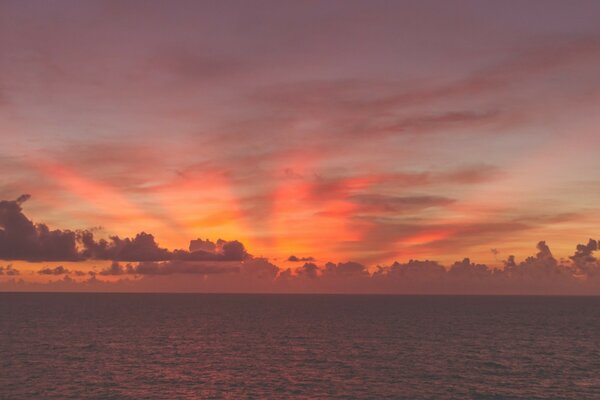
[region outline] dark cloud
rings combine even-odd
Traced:
[[[69,230],[51,230],[44,224],[35,224],[23,214],[21,205],[31,197],[28,195],[22,195],[15,201],[0,201],[0,259],[11,260],[42,261],[75,261],[83,259],[77,248],[77,233]]]
[[[62,266],[56,266],[58,267],[51,268],[49,267],[38,270],[37,274],[44,275],[61,275],[70,274],[71,272],[70,270],[65,268]]]
[[[208,239],[204,240],[199,238],[200,239],[191,240],[190,243],[189,247],[189,251],[192,252],[202,251],[212,253],[216,252],[216,244]]]
[[[350,262],[337,263],[337,264],[330,262],[326,263],[323,272],[323,276],[328,277],[332,276],[341,277],[366,277],[370,275],[365,265],[356,262],[348,261]]]
[[[257,280],[275,280],[275,279],[280,271],[280,268],[270,262],[265,258],[255,258],[242,262],[241,264],[240,272],[245,279]]]
[[[15,276],[20,275],[20,271],[14,268],[13,267],[13,266],[9,264],[10,265],[4,266],[0,266],[0,276],[4,275],[9,276]]]
[[[311,257],[290,256],[287,261],[298,262],[307,261],[300,268],[283,270],[266,259],[251,257],[241,242],[235,241],[195,239],[190,242],[189,250],[168,250],[159,246],[151,234],[141,233],[132,238],[111,237],[107,240],[95,240],[91,231],[69,231],[51,230],[43,224],[35,224],[23,215],[21,206],[30,196],[24,195],[13,201],[0,201],[0,246],[2,258],[12,258],[32,261],[57,260],[76,261],[87,259],[112,260],[110,265],[96,273],[68,269],[61,265],[39,269],[38,275],[64,276],[62,280],[52,283],[57,288],[87,288],[96,285],[109,289],[114,279],[102,282],[98,277],[121,277],[115,285],[132,288],[151,277],[155,285],[170,277],[191,290],[197,284],[199,289],[214,291],[287,291],[312,292],[391,293],[473,293],[536,294],[600,293],[600,263],[595,254],[600,248],[598,241],[590,239],[587,244],[579,244],[574,254],[566,260],[557,260],[543,240],[537,244],[537,253],[519,262],[514,256],[509,256],[500,268],[472,262],[468,257],[447,267],[433,260],[411,260],[405,263],[395,262],[387,266],[378,266],[375,272],[369,270],[366,265],[354,261],[316,265]],[[448,199],[424,196],[398,198],[374,195],[354,196],[355,201],[393,207],[423,203],[430,204],[444,204]],[[453,228],[463,236],[489,236],[493,232],[512,232],[521,226],[515,222],[500,226],[481,224]],[[0,269],[0,276],[17,276],[20,272],[9,265]],[[203,275],[201,280],[181,280],[183,275]],[[420,232],[411,227],[409,233],[433,234],[431,230]],[[3,283],[4,287],[18,285],[14,279]],[[422,246],[439,246],[443,241],[434,241]],[[396,237],[401,238],[407,233],[401,228]],[[391,225],[389,229],[399,229],[398,225]]]
[[[407,280],[426,281],[432,281],[438,279],[447,272],[442,265],[435,261],[425,260],[411,260],[405,263],[394,262],[387,270],[388,276],[395,278],[399,278]]]
[[[451,276],[458,278],[467,277],[472,278],[474,277],[478,279],[487,279],[492,272],[487,265],[483,264],[478,264],[472,263],[468,257],[460,261],[455,262],[450,268],[448,272]]]
[[[190,244],[190,251],[180,250],[170,251],[158,246],[153,235],[142,232],[132,239],[128,238],[122,239],[117,236],[111,237],[108,241],[103,239],[95,241],[91,233],[87,232],[81,236],[85,249],[85,253],[89,258],[101,260],[128,261],[132,262],[177,260],[192,261],[241,261],[249,256],[243,244],[238,241],[225,241],[220,239],[215,243],[205,240],[192,240]]]
[[[311,279],[315,279],[318,278],[320,269],[315,263],[309,262],[311,263],[306,263],[301,267],[297,268],[295,271],[298,277],[306,277]]]
[[[122,239],[117,236],[110,237],[109,241],[102,239],[96,242],[93,238],[93,233],[87,232],[82,236],[82,240],[85,247],[85,253],[89,258],[101,260],[132,261],[162,261],[172,259],[172,253],[168,250],[158,246],[153,235],[143,232],[136,235],[133,239],[127,238]]]
[[[161,275],[184,274],[222,274],[239,272],[240,267],[236,265],[218,265],[199,262],[189,262],[178,260],[163,262],[141,262],[134,266],[128,264],[126,268],[126,273],[137,275]]]
[[[556,260],[546,242],[538,242],[536,254],[519,262],[514,256],[509,256],[502,267],[493,267],[472,262],[468,257],[447,267],[433,260],[411,260],[405,263],[395,262],[387,266],[378,266],[375,272],[369,272],[365,265],[355,262],[327,263],[321,267],[314,263],[306,263],[300,268],[283,270],[263,258],[253,258],[236,262],[193,262],[178,260],[161,261],[157,262],[149,261],[123,265],[116,262],[99,272],[98,276],[120,276],[119,280],[104,281],[97,278],[95,273],[89,272],[90,278],[82,280],[66,279],[51,282],[46,285],[21,283],[11,280],[2,283],[1,288],[12,290],[24,290],[30,287],[34,290],[85,290],[92,287],[96,290],[176,290],[183,287],[187,291],[230,292],[278,292],[337,293],[478,294],[600,294],[599,264],[593,253],[598,250],[598,243],[591,240],[587,244],[578,246],[574,256],[566,260]],[[60,267],[49,269],[49,274],[58,275],[66,271]],[[201,279],[185,277],[187,275],[203,275]],[[0,275],[5,274],[8,267],[0,269]]]
[[[152,234],[141,232],[133,238],[122,238],[112,235],[108,240],[104,239],[96,240],[91,230],[72,231],[68,230],[51,230],[44,224],[35,224],[23,214],[21,205],[31,197],[27,195],[23,195],[13,201],[0,201],[0,259],[34,261],[80,261],[88,259],[136,262],[149,262],[182,260],[183,261],[241,261],[250,257],[243,244],[238,241],[227,241],[220,239],[215,243],[205,240],[193,240],[190,244],[190,251],[182,250],[171,251],[159,246]],[[48,275],[49,270],[45,270]]]
[[[389,286],[392,280],[396,289],[405,292],[434,293],[481,293],[518,294],[535,293],[539,294],[562,293],[576,293],[582,290],[600,291],[600,285],[594,288],[593,275],[578,275],[573,263],[560,262],[554,258],[548,245],[542,241],[537,244],[538,253],[534,256],[529,257],[518,263],[513,255],[504,262],[504,268],[494,268],[484,264],[473,263],[470,259],[466,258],[453,264],[447,268],[434,261],[422,261],[412,260],[405,264],[395,263],[389,267],[380,267],[373,277],[381,285],[392,291],[394,286]]]
[[[597,240],[590,239],[586,245],[580,244],[577,246],[575,254],[569,258],[573,261],[575,267],[579,272],[584,274],[589,275],[595,276],[600,273],[600,264],[597,259],[597,258],[593,256],[594,251],[600,250],[600,247]]]
[[[264,259],[257,258],[243,261],[230,262],[196,261],[176,260],[157,262],[150,261],[140,262],[134,265],[130,263],[123,265],[117,262],[113,262],[110,266],[100,271],[97,275],[106,276],[137,275],[146,276],[185,274],[212,275],[227,274],[231,274],[262,279],[274,279],[280,271],[278,267]]]
[[[91,273],[85,271],[68,269],[61,265],[53,268],[49,267],[44,268],[37,271],[38,275],[67,275],[71,274],[80,277],[89,275]]]
[[[287,261],[292,262],[310,262],[315,261],[314,257],[309,256],[307,257],[298,257],[294,255],[292,255],[288,257]]]
[[[118,261],[113,261],[110,266],[106,268],[101,270],[98,274],[104,276],[114,276],[123,275],[127,273],[127,270],[130,266],[128,263],[127,268],[127,269],[117,262]]]

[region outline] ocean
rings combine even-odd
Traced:
[[[0,293],[0,393],[1,399],[185,399],[208,398],[241,399],[543,399],[600,399],[600,297],[434,296],[159,294],[98,294]]]

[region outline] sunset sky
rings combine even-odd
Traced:
[[[579,280],[585,268],[570,260],[576,245],[598,237],[600,216],[600,1],[170,1],[1,1],[0,6],[0,170],[0,242],[0,282],[6,285],[83,284],[90,279],[129,286],[145,277],[145,261],[163,276],[143,290],[194,290],[193,280],[221,279],[256,264],[270,279],[298,279],[303,274],[327,275],[327,271],[357,269],[372,276],[382,267],[414,260],[435,260],[446,267],[469,256],[470,261],[501,269],[511,254],[519,262],[532,254],[544,259],[543,240],[551,248],[553,259],[577,264],[573,273]],[[166,256],[120,256],[117,250],[84,248],[79,232],[93,233],[93,241],[133,238],[140,232],[151,234]],[[23,216],[52,230],[74,231],[77,256],[67,257],[34,244],[46,240],[38,227],[23,246],[16,226]],[[237,276],[230,290],[245,290]],[[225,282],[203,287],[218,290]]]

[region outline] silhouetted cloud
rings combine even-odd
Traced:
[[[127,269],[120,264],[119,262],[115,261],[113,261],[109,267],[103,269],[98,273],[99,275],[108,276],[114,276],[123,275],[127,273]],[[129,263],[126,267],[130,267]]]
[[[5,290],[126,290],[176,290],[218,292],[267,292],[384,293],[458,294],[462,293],[481,294],[600,294],[600,280],[598,276],[598,262],[592,253],[599,248],[592,240],[587,244],[578,246],[574,257],[568,260],[559,261],[555,259],[548,245],[543,241],[538,243],[536,254],[519,262],[512,255],[505,261],[503,268],[474,263],[468,257],[447,267],[435,261],[427,260],[410,260],[405,263],[395,262],[387,266],[379,266],[372,273],[362,264],[354,262],[327,263],[321,267],[314,263],[305,263],[301,268],[283,270],[263,258],[252,258],[236,262],[193,262],[178,260],[154,262],[149,261],[122,265],[116,262],[97,273],[89,272],[89,279],[77,280],[71,278],[40,284],[12,280],[0,282],[0,289]],[[67,270],[56,267],[48,270],[50,275],[59,275]],[[117,281],[102,281],[98,277],[120,277]],[[187,275],[203,275],[201,279],[184,277]],[[0,269],[0,276],[6,272],[10,267]]]
[[[62,266],[56,266],[58,267],[51,268],[49,267],[38,270],[37,274],[44,275],[62,275],[69,274],[72,272]]]
[[[113,262],[109,267],[100,271],[99,275],[105,276],[134,275],[162,275],[185,274],[219,274],[239,272],[240,267],[236,265],[221,265],[224,263],[212,263],[194,262],[177,260],[172,261],[158,262],[147,261],[139,263],[135,265],[130,264],[122,265],[117,262]]]
[[[216,243],[214,243],[214,251],[208,251],[199,249],[190,243],[190,253],[180,252],[175,252],[175,258],[177,259],[193,261],[241,261],[249,257],[249,255],[241,242],[235,240],[233,241],[226,241],[219,238]],[[206,240],[205,244],[210,241]]]
[[[600,250],[600,247],[597,240],[590,239],[586,245],[580,244],[577,246],[575,254],[569,258],[572,260],[577,271],[588,276],[595,276],[600,274],[600,264],[597,258],[593,256],[594,251]]]
[[[277,276],[280,271],[280,268],[274,264],[270,262],[265,258],[253,258],[242,263],[240,270],[241,274],[247,278],[266,280],[274,280]]]
[[[80,261],[88,259],[140,262],[179,260],[186,261],[241,261],[249,257],[244,245],[238,241],[227,241],[220,239],[215,243],[209,241],[195,240],[190,243],[190,251],[182,250],[171,251],[159,246],[152,234],[141,232],[133,238],[121,238],[113,235],[108,239],[95,240],[93,232],[86,230],[73,231],[67,230],[51,230],[44,224],[35,224],[23,214],[21,205],[31,197],[23,194],[15,201],[0,201],[0,259],[34,261]],[[69,272],[51,273],[49,268],[39,274],[64,274]]]
[[[4,275],[9,276],[15,276],[20,275],[20,271],[16,269],[11,265],[10,264],[6,266],[0,266],[0,276]]]
[[[44,224],[35,224],[23,214],[21,205],[31,197],[28,195],[22,195],[16,201],[0,201],[0,259],[11,260],[42,261],[75,261],[83,259],[77,248],[77,232],[66,230],[51,230]]]
[[[316,264],[311,262],[312,263],[306,263],[301,267],[300,267],[295,270],[296,274],[300,277],[306,277],[312,279],[314,279],[318,278],[320,269]]]
[[[199,238],[199,239],[192,240],[190,241],[189,250],[191,252],[203,251],[205,252],[212,253],[216,252],[216,244],[208,239],[204,240]]]
[[[288,257],[287,261],[292,262],[310,262],[315,261],[314,257],[309,256],[307,257],[298,257],[294,255],[292,255]]]
[[[351,261],[317,265],[312,257],[289,256],[288,262],[305,262],[301,267],[284,270],[264,258],[257,258],[247,253],[243,244],[237,241],[199,239],[191,240],[189,250],[169,250],[159,246],[152,234],[141,233],[132,238],[111,237],[107,240],[95,240],[91,231],[69,231],[51,230],[43,224],[35,224],[23,215],[21,206],[30,196],[22,195],[17,200],[0,202],[0,245],[2,258],[12,257],[28,261],[53,261],[65,257],[67,262],[87,259],[110,260],[111,264],[97,272],[66,268],[62,265],[37,269],[37,275],[64,277],[59,281],[51,281],[45,286],[14,279],[20,273],[10,265],[0,268],[0,276],[14,277],[2,281],[0,288],[4,290],[38,289],[75,290],[92,288],[133,290],[142,289],[163,290],[184,287],[188,290],[213,291],[391,293],[526,293],[549,294],[585,293],[600,294],[600,263],[595,255],[600,248],[598,241],[590,239],[587,244],[578,244],[575,253],[566,260],[557,260],[545,241],[537,243],[537,253],[520,261],[510,255],[499,268],[473,262],[467,257],[446,267],[435,260],[412,260],[380,266],[370,270],[365,264]],[[383,204],[411,204],[417,200],[369,196],[354,200],[370,203]],[[480,235],[497,230],[497,226],[478,225],[462,227],[462,231]],[[502,232],[514,231],[516,224],[502,225]],[[445,203],[444,199],[426,197],[432,204]],[[430,235],[435,232],[428,230],[417,234]],[[200,275],[200,279],[189,277],[185,280],[185,275]],[[437,245],[435,241],[423,245]],[[399,237],[407,234],[401,231]]]
[[[85,254],[90,258],[100,260],[104,259],[108,260],[127,261],[160,261],[167,260],[172,258],[172,253],[165,249],[158,246],[153,235],[143,232],[136,235],[133,239],[127,238],[122,239],[117,236],[112,236],[109,241],[102,239],[97,242],[93,240],[93,235],[88,232],[84,237]]]
[[[388,275],[393,278],[398,278],[409,281],[413,280],[416,281],[433,281],[438,279],[446,273],[446,271],[442,265],[435,261],[425,260],[410,260],[406,263],[394,262],[387,270]]]
[[[334,276],[339,277],[354,277],[361,276],[365,277],[370,275],[365,265],[355,262],[349,261],[351,262],[334,263],[330,262],[326,263],[323,272],[324,277]]]
[[[208,241],[200,241],[203,245],[199,246],[198,240],[191,241],[190,246],[191,251],[179,250],[170,251],[158,246],[153,235],[142,232],[136,235],[134,239],[126,238],[122,239],[117,236],[112,236],[108,241],[103,239],[95,241],[91,232],[85,232],[81,236],[85,249],[84,254],[93,259],[103,260],[128,261],[134,262],[139,261],[163,261],[174,260],[197,261],[240,261],[249,256],[243,244],[237,241],[225,241],[220,239],[215,243]]]

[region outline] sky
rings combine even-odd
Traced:
[[[596,1],[171,1],[0,1],[0,290],[238,291],[297,292],[600,293],[600,266],[593,254],[600,221],[600,113],[600,3]]]

